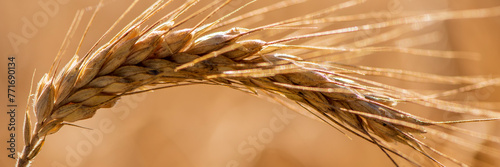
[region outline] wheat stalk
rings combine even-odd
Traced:
[[[303,45],[286,45],[287,42],[351,32],[431,21],[466,18],[477,18],[500,15],[500,7],[452,12],[442,12],[398,18],[383,22],[289,37],[271,41],[253,35],[259,32],[274,29],[308,29],[300,26],[350,19],[354,20],[368,17],[361,15],[349,17],[325,17],[329,13],[364,2],[363,0],[349,1],[313,14],[251,29],[231,27],[224,31],[212,32],[215,28],[225,27],[248,16],[242,15],[232,20],[225,21],[229,14],[207,24],[207,20],[232,0],[212,3],[214,10],[192,28],[181,29],[177,27],[211,6],[197,12],[183,20],[179,21],[178,16],[196,4],[197,0],[189,1],[150,26],[143,23],[169,3],[159,0],[112,38],[109,42],[81,57],[74,56],[56,76],[57,63],[40,81],[34,94],[33,110],[35,114],[33,127],[29,112],[26,113],[24,136],[25,146],[18,159],[17,166],[28,166],[41,149],[47,135],[57,132],[62,126],[93,117],[98,109],[112,107],[120,97],[143,92],[139,88],[151,90],[168,86],[175,86],[191,84],[206,84],[226,86],[251,93],[262,91],[277,99],[274,95],[282,96],[295,102],[327,123],[343,128],[377,145],[397,165],[389,153],[396,155],[417,166],[421,164],[397,149],[392,147],[390,143],[401,143],[426,157],[437,165],[443,165],[436,157],[442,157],[458,165],[467,165],[459,160],[444,154],[423,142],[418,136],[428,133],[438,135],[442,133],[433,127],[461,131],[448,124],[488,120],[500,117],[500,114],[489,110],[473,108],[461,104],[438,100],[439,97],[498,84],[500,80],[469,77],[450,77],[411,72],[334,63],[329,55],[356,53],[362,56],[375,52],[397,52],[428,56],[447,57],[457,57],[461,55],[446,52],[432,51],[405,48],[379,47],[358,47],[346,46],[342,47]],[[406,80],[469,85],[462,88],[429,96],[358,77],[359,74],[364,75],[386,76]],[[482,119],[441,122],[434,121],[412,115],[394,107],[400,102],[417,104],[452,112],[463,113],[482,117]],[[500,139],[490,136],[476,136],[482,139],[498,143]],[[308,51],[312,53],[303,54],[296,52],[286,53],[291,50]],[[463,130],[466,134],[477,135],[475,133]],[[458,137],[446,136],[457,141]],[[296,1],[284,1],[288,3],[299,3]],[[247,17],[264,11],[257,11]]]

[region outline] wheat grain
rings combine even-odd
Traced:
[[[73,122],[90,118],[101,108],[112,107],[121,96],[138,93],[136,89],[158,85],[180,85],[184,83],[200,83],[226,86],[241,90],[256,89],[269,93],[283,96],[299,104],[328,123],[337,125],[377,145],[397,164],[387,152],[390,152],[417,166],[422,165],[389,144],[394,142],[403,144],[422,154],[438,165],[443,164],[434,157],[442,157],[459,165],[467,165],[459,160],[444,154],[418,139],[417,136],[427,133],[438,135],[441,133],[430,127],[459,130],[448,124],[453,122],[438,122],[415,116],[394,107],[399,103],[405,102],[418,104],[451,112],[463,113],[486,118],[472,121],[482,121],[500,117],[500,114],[489,110],[468,107],[464,105],[440,100],[437,97],[499,84],[499,79],[491,79],[467,77],[448,77],[360,66],[352,66],[330,62],[319,62],[317,58],[326,59],[332,54],[356,53],[362,56],[373,52],[388,51],[440,57],[458,57],[456,53],[424,51],[416,49],[377,47],[358,48],[346,46],[338,47],[299,45],[285,45],[286,42],[343,33],[430,21],[466,18],[477,18],[500,15],[500,7],[452,12],[444,12],[399,18],[389,21],[284,38],[273,41],[267,41],[263,38],[244,38],[269,29],[291,29],[311,24],[325,23],[347,19],[328,19],[320,18],[334,11],[364,2],[360,0],[348,1],[320,12],[252,29],[229,27],[225,31],[213,32],[215,28],[224,27],[239,19],[223,22],[229,14],[210,23],[205,23],[212,15],[232,0],[225,1],[192,28],[182,29],[177,28],[184,21],[177,21],[177,17],[198,1],[191,0],[151,26],[142,27],[144,22],[170,2],[158,1],[123,29],[106,44],[80,58],[76,56],[56,75],[57,66],[43,77],[38,84],[34,96],[33,107],[36,119],[33,128],[28,112],[25,121],[25,146],[18,160],[17,166],[27,166],[40,151],[47,135],[57,132],[60,128]],[[431,96],[425,95],[358,77],[350,74],[376,75],[387,76],[408,80],[416,80],[440,83],[469,84],[463,89]],[[283,53],[291,49],[314,51],[299,57],[293,53]],[[500,139],[489,136],[476,136],[481,139],[499,143]],[[447,137],[458,143],[460,138],[451,135]],[[349,19],[361,19],[365,17],[357,16]],[[248,17],[243,14],[240,19]],[[469,134],[473,132],[463,131]]]

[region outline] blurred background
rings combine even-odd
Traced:
[[[202,85],[170,88],[123,98],[114,108],[99,110],[93,118],[75,124],[95,130],[90,131],[74,127],[64,127],[57,133],[49,136],[42,150],[33,163],[34,167],[50,167],[89,166],[97,167],[114,166],[144,166],[207,167],[257,166],[261,167],[294,166],[390,166],[391,162],[376,146],[350,134],[352,140],[325,124],[294,112],[266,98],[252,96],[229,88]],[[17,127],[17,151],[21,151],[23,114],[29,90],[32,73],[36,68],[35,83],[39,80],[49,68],[78,9],[87,11],[63,60],[64,64],[71,58],[85,26],[98,2],[94,0],[83,1],[69,0],[41,0],[33,1],[21,0],[17,1],[1,1],[0,19],[1,69],[0,78],[6,78],[7,57],[16,56],[16,71]],[[351,63],[382,67],[387,67],[450,75],[475,75],[498,76],[500,57],[500,17],[478,19],[446,21],[434,24],[429,28],[400,37],[431,35],[435,41],[416,46],[419,48],[477,52],[483,56],[478,61],[384,55],[351,59]],[[495,0],[479,0],[475,1],[457,0],[452,1],[438,0],[373,0],[363,4],[342,10],[333,15],[344,15],[362,13],[391,12],[412,14],[446,10],[470,9],[500,6],[500,2]],[[84,54],[130,4],[133,0],[104,0],[104,6],[89,31],[80,54]],[[308,2],[275,11],[260,17],[259,24],[269,23],[317,11],[345,0],[309,0]],[[14,166],[15,161],[7,157],[6,147],[8,118],[3,109],[6,105],[6,82],[2,82],[0,105],[2,112],[0,118],[0,166]],[[500,102],[500,91],[494,87],[477,90],[466,96],[471,101]],[[470,125],[477,131],[500,136],[498,121],[494,123]],[[118,27],[122,26],[155,1],[143,0],[138,4]],[[376,31],[358,33],[349,43],[353,43],[383,33]],[[455,114],[441,112],[432,116],[439,120],[463,117]],[[258,1],[240,13],[278,2],[274,1]],[[226,13],[242,5],[245,1],[236,0],[227,7]],[[376,19],[349,24],[362,24],[386,21],[387,17],[382,16]],[[175,1],[164,10],[164,14],[186,1]],[[394,85],[406,87],[416,87],[411,83],[394,81]],[[404,40],[392,40],[389,45],[407,46]],[[500,109],[494,102],[481,106]],[[16,43],[10,40],[15,34],[22,43]],[[328,29],[341,28],[348,25],[338,24]],[[209,3],[202,0],[197,8]],[[33,29],[25,29],[26,24],[32,24]],[[474,153],[464,153],[465,156],[473,157]],[[424,89],[433,89],[432,85],[426,85]],[[427,110],[426,115],[434,115]],[[190,21],[187,26],[196,24]],[[491,163],[496,163],[494,158]]]

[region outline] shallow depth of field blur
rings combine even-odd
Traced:
[[[351,140],[333,128],[321,122],[303,116],[265,98],[260,98],[227,88],[201,85],[170,88],[123,98],[113,109],[100,109],[93,118],[75,123],[95,130],[90,131],[68,126],[48,137],[42,150],[33,163],[34,167],[90,166],[95,167],[120,166],[124,167],[131,166],[213,167],[218,166],[271,166],[275,167],[286,166],[390,166],[391,162],[376,146],[350,134]],[[54,0],[43,0],[29,1],[0,1],[0,20],[2,24],[0,28],[1,58],[0,78],[6,78],[7,56],[15,55],[17,63],[17,97],[18,104],[17,125],[17,151],[21,151],[22,143],[21,133],[24,109],[29,89],[32,72],[36,68],[35,82],[39,80],[43,74],[48,71],[70,24],[77,10],[88,8],[68,51],[61,61],[65,64],[72,55],[84,28],[92,13],[92,7],[98,4],[98,0],[82,1],[70,0],[65,4],[58,3],[58,11],[49,16],[47,22],[38,25],[25,44],[20,44],[17,54],[6,36],[10,33],[21,34],[26,19],[32,22],[34,16],[45,11],[37,2],[58,2]],[[487,75],[498,76],[500,69],[500,17],[469,20],[447,21],[435,25],[425,31],[435,30],[439,39],[434,43],[418,47],[429,49],[479,52],[482,56],[480,61],[470,61],[412,56],[393,56],[389,55],[371,56],[352,60],[352,63],[382,67],[400,68],[424,72],[449,75]],[[348,14],[395,10],[418,13],[447,9],[454,10],[498,6],[500,2],[495,0],[479,0],[475,1],[457,0],[450,1],[440,0],[372,0],[364,4],[340,11],[337,14]],[[84,54],[129,5],[133,0],[104,0],[105,5],[97,16],[82,47],[80,54]],[[263,23],[269,23],[314,12],[345,0],[311,0],[298,6],[294,6],[266,14]],[[2,82],[0,104],[0,166],[14,166],[15,161],[7,158],[6,142],[8,138],[6,128],[8,119],[3,109],[6,103],[6,83]],[[500,92],[499,87],[481,89],[464,95],[468,97],[456,97],[474,102],[478,100],[500,102]],[[464,126],[480,132],[500,136],[500,120],[493,123],[471,123]],[[422,110],[422,115],[440,120],[462,119],[460,115],[439,112],[438,114]],[[139,3],[119,26],[130,20],[154,1],[148,0]],[[277,2],[260,0],[243,11],[248,11]],[[185,1],[177,0],[164,10],[162,14]],[[243,0],[235,0],[228,8],[234,10],[237,5],[243,4]],[[361,33],[360,38],[380,33],[375,31]],[[425,85],[414,89],[432,90],[434,85]],[[406,82],[395,81],[394,85],[402,84],[406,87],[416,86]],[[382,18],[363,23],[372,23],[386,20]],[[447,150],[454,147],[446,148],[448,142],[440,142]],[[290,113],[287,117],[279,116],[283,112]],[[196,8],[208,3],[202,0]],[[334,27],[343,27],[334,23]]]

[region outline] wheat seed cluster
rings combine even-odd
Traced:
[[[442,20],[460,18],[476,18],[499,15],[500,10],[496,8],[481,9],[468,11],[448,12],[400,18],[375,24],[294,36],[272,41],[253,34],[264,31],[280,29],[300,29],[318,23],[332,22],[348,18],[335,17],[331,18],[325,16],[337,10],[363,3],[363,0],[348,1],[321,11],[304,16],[253,28],[229,26],[236,22],[275,8],[282,8],[300,1],[284,1],[272,6],[253,11],[248,15],[241,15],[229,20],[233,13],[227,14],[219,18],[210,18],[232,1],[216,1],[195,12],[187,12],[198,0],[188,1],[149,26],[144,23],[171,2],[159,0],[127,25],[108,42],[101,45],[96,45],[86,54],[80,56],[76,55],[64,66],[59,69],[57,61],[51,70],[37,84],[33,97],[33,118],[27,113],[24,127],[25,145],[16,165],[20,167],[28,166],[40,151],[47,136],[56,132],[64,126],[75,126],[75,122],[93,117],[99,109],[112,107],[121,97],[171,86],[198,84],[220,85],[256,94],[260,91],[271,96],[283,97],[297,104],[324,121],[351,132],[380,147],[383,153],[395,155],[417,166],[421,164],[393,147],[388,143],[401,143],[438,164],[442,164],[432,156],[440,156],[459,165],[467,165],[454,158],[446,155],[422,142],[418,137],[424,134],[440,134],[438,130],[428,127],[437,127],[447,129],[455,129],[451,125],[418,117],[397,108],[398,103],[411,103],[443,110],[484,117],[485,119],[498,118],[500,114],[489,110],[467,107],[461,104],[441,100],[400,88],[365,79],[355,75],[400,76],[399,79],[454,83],[469,85],[463,89],[470,90],[485,86],[498,84],[498,79],[489,80],[481,78],[453,77],[440,76],[344,64],[307,58],[289,51],[297,50],[306,51],[325,59],[332,54],[349,53],[366,54],[382,51],[390,51],[429,56],[438,55],[445,57],[449,53],[426,51],[415,49],[382,47],[348,48],[338,48],[329,46],[293,45],[288,43],[299,40],[369,29],[373,29],[434,20]],[[190,28],[178,28],[194,17],[199,17],[203,19]],[[498,138],[479,136],[483,139],[498,142]],[[362,19],[367,15],[358,15],[349,19]],[[239,8],[253,3],[251,1]],[[180,20],[182,14],[188,15]],[[475,83],[483,83],[480,87]]]

